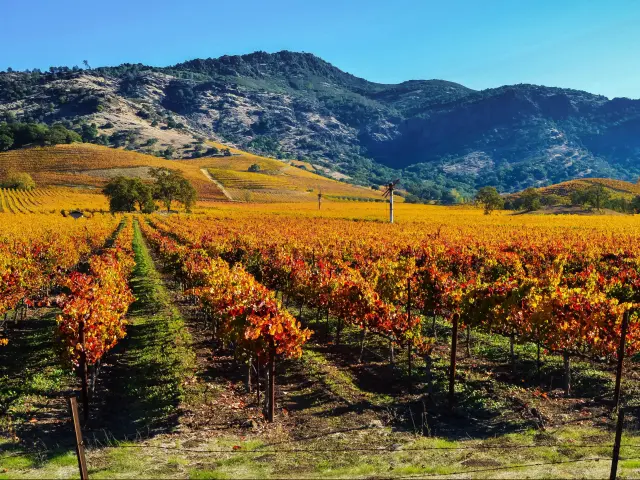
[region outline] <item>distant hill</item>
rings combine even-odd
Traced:
[[[39,187],[73,187],[80,190],[97,192],[112,178],[119,175],[149,179],[149,167],[165,167],[180,170],[196,187],[200,200],[211,201],[273,202],[317,201],[317,194],[321,192],[326,199],[382,201],[381,192],[370,188],[355,186],[318,175],[312,171],[314,167],[289,163],[258,156],[234,149],[230,156],[206,157],[189,160],[168,160],[140,153],[96,145],[75,143],[39,148],[26,148],[0,153],[0,179],[10,171],[24,171],[31,174]],[[260,168],[256,173],[248,170],[253,164]]]
[[[20,119],[52,123],[61,122],[81,133],[86,141],[176,158],[201,157],[209,139],[273,158],[303,160],[327,176],[344,175],[352,183],[379,185],[401,176],[403,187],[419,198],[448,202],[457,196],[470,196],[480,186],[493,185],[503,192],[516,192],[530,186],[542,187],[578,178],[605,177],[634,181],[640,174],[640,100],[614,99],[574,90],[531,85],[511,85],[479,92],[445,80],[414,80],[392,85],[373,83],[344,72],[312,54],[285,51],[272,54],[258,52],[247,55],[193,60],[163,68],[132,64],[83,71],[59,68],[47,73],[0,73],[0,115],[8,113]]]
[[[605,178],[590,178],[584,179],[572,180],[538,189],[543,196],[556,195],[560,197],[568,199],[575,190],[583,190],[593,185],[601,185],[605,187],[613,198],[625,198],[629,200],[640,194],[640,185],[633,183],[624,181]]]
[[[505,208],[526,213],[571,214],[599,214],[640,213],[640,184],[605,178],[588,178],[567,181],[537,189],[530,189],[510,194],[504,196],[505,202]]]

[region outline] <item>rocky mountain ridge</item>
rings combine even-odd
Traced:
[[[327,171],[337,171],[356,184],[381,184],[398,175],[412,194],[425,200],[454,201],[457,195],[469,196],[480,186],[493,185],[505,193],[582,177],[610,177],[634,181],[640,174],[640,100],[612,99],[575,90],[529,85],[514,85],[480,91],[442,80],[415,80],[392,85],[370,82],[347,73],[311,54],[284,51],[272,54],[260,52],[247,55],[193,60],[163,68],[127,64],[90,70],[54,68],[48,73],[16,72],[0,74],[0,115],[48,123],[62,122],[84,131],[91,141],[180,158],[207,154],[206,139],[210,138],[273,157],[305,159]]]

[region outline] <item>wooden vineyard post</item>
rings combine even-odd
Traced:
[[[80,365],[79,365],[81,380],[81,396],[83,408],[83,419],[84,423],[88,422],[89,418],[88,380],[88,369],[85,345],[85,322],[84,320],[80,322],[79,329],[79,342],[82,346],[82,350],[80,356]]]
[[[326,324],[325,333],[325,342],[328,341],[330,332],[329,331],[329,322],[330,310],[328,306],[327,305],[326,317],[325,326]]]
[[[515,340],[515,336],[514,332],[511,332],[510,337],[510,360],[512,373],[515,374],[516,367],[515,352],[514,348]]]
[[[322,209],[321,208],[322,200],[322,192],[319,192],[318,195],[318,210]]]
[[[623,363],[625,350],[625,346],[628,327],[629,317],[629,311],[625,311],[623,318],[621,327],[621,331],[620,342],[618,352],[618,361],[617,365],[615,389],[614,398],[614,409],[618,409],[620,398],[621,385],[621,381],[623,370]]]
[[[539,341],[536,343],[537,349],[536,363],[537,369],[537,380],[539,385],[541,385],[541,359],[540,350],[541,350],[540,346],[540,342]]]
[[[68,403],[72,417],[76,443],[76,452],[80,476],[81,480],[85,480],[88,479],[88,473],[83,439],[81,429],[76,397],[73,395],[67,397]]]
[[[429,353],[424,355],[426,379],[427,393],[429,399],[431,399],[433,392],[432,369],[432,361],[431,354]]]
[[[455,397],[455,391],[454,387],[456,370],[457,339],[458,332],[458,328],[459,314],[454,312],[453,319],[451,347],[450,369],[449,374],[449,408],[453,409]]]
[[[358,363],[361,364],[363,360],[364,349],[366,337],[366,327],[362,327],[361,333],[360,344],[360,352],[359,356]]]
[[[260,391],[260,365],[259,358],[257,358],[256,361],[256,388],[257,402],[258,408],[260,405],[260,396],[261,398]]]
[[[408,390],[411,395],[413,389],[412,382],[412,345],[410,339],[407,346],[408,354]],[[411,278],[408,278],[407,283],[407,318],[408,324],[410,324],[411,316]]]
[[[571,369],[570,358],[569,353],[565,350],[563,353],[564,378],[564,393],[566,397],[569,397],[571,390]]]
[[[383,192],[383,197],[389,197],[389,219],[390,223],[394,223],[394,192],[396,184],[401,180],[396,178],[396,180],[388,184],[386,189],[384,193]]]
[[[410,342],[408,345],[408,391],[410,394],[413,393],[412,374],[412,346]]]
[[[275,355],[276,351],[273,339],[271,337],[270,342],[269,367],[269,394],[268,417],[268,422],[274,422],[275,402]]]
[[[619,408],[616,429],[616,433],[613,450],[612,457],[612,461],[610,475],[610,480],[616,480],[617,476],[617,467],[618,465],[622,434],[624,419],[624,408]]]
[[[246,382],[246,388],[248,394],[252,393],[252,376],[253,360],[251,355],[250,354],[248,361],[247,366],[248,364]]]

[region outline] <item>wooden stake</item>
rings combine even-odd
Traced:
[[[570,360],[569,353],[565,350],[563,353],[564,377],[564,392],[567,397],[570,395],[571,387],[571,381]]]
[[[541,382],[541,363],[540,346],[540,342],[537,342],[537,355],[536,359],[537,371],[538,383],[540,386]]]
[[[407,346],[408,354],[408,390],[411,395],[413,389],[412,386],[412,348],[411,341],[409,341]],[[411,278],[407,278],[407,319],[409,323],[411,319]]]
[[[76,444],[76,452],[80,476],[81,480],[85,480],[88,479],[88,473],[83,439],[81,429],[76,397],[72,395],[67,398],[73,422]]]
[[[412,346],[410,342],[408,345],[408,390],[410,394],[413,393],[412,376]]]
[[[621,381],[623,370],[623,363],[625,351],[625,346],[628,326],[629,318],[629,311],[626,311],[623,316],[621,328],[621,332],[620,341],[618,352],[618,361],[617,365],[615,389],[614,398],[614,409],[617,409],[619,405],[621,388]]]
[[[86,356],[85,339],[85,323],[84,320],[80,322],[79,329],[79,342],[82,346],[82,350],[80,356],[80,365],[79,365],[81,380],[81,396],[83,407],[83,420],[85,424],[89,421],[89,416],[88,382],[88,368]]]
[[[249,356],[247,364],[248,368],[247,369],[246,385],[246,389],[249,394],[252,393],[252,373],[253,363],[252,356]]]
[[[275,357],[276,351],[273,339],[271,337],[270,342],[269,367],[269,395],[268,418],[269,423],[274,421],[275,403]]]
[[[512,332],[510,335],[510,357],[511,367],[512,373],[515,373],[515,353],[514,349],[515,339],[515,334]]]
[[[432,361],[431,354],[424,355],[426,377],[427,393],[430,399],[433,393],[432,370]]]
[[[435,342],[436,340],[437,342],[437,334],[436,319],[436,315],[434,314],[432,318],[432,334]]]
[[[366,336],[366,327],[363,327],[361,331],[360,346],[360,353],[358,363],[362,364],[363,358],[364,348]]]
[[[256,386],[257,404],[259,408],[260,406],[260,396],[261,398],[260,391],[261,388],[260,383],[260,364],[259,359],[256,359]]]
[[[616,428],[616,433],[612,456],[612,461],[610,475],[610,480],[616,480],[617,476],[617,469],[619,458],[624,419],[624,408],[621,408],[618,413],[618,416]]]
[[[390,337],[389,342],[389,359],[390,365],[392,365],[393,366],[395,362],[395,353],[393,340]]]
[[[326,322],[325,337],[325,341],[328,341],[329,335],[330,334],[329,329],[330,329],[329,325],[329,321],[330,311],[329,307],[327,307],[326,316]]]
[[[455,398],[455,393],[454,386],[455,382],[456,366],[457,342],[459,314],[454,312],[453,319],[452,337],[451,344],[450,371],[449,372],[449,408],[453,409]]]

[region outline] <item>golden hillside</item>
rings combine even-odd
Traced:
[[[573,191],[587,188],[595,184],[600,184],[610,190],[613,197],[622,197],[630,199],[640,194],[640,185],[620,180],[605,178],[587,178],[572,180],[538,189],[542,195],[547,195],[551,194],[558,195],[562,197],[569,197]]]
[[[0,154],[0,177],[10,170],[26,171],[32,175],[38,186],[42,187],[53,186],[63,186],[84,187],[88,189],[100,188],[112,178],[119,175],[148,178],[148,167],[167,167],[181,170],[197,189],[201,200],[224,200],[224,196],[218,187],[204,176],[197,166],[124,150],[116,149],[90,144],[72,144],[49,147],[14,150]]]
[[[232,149],[232,156],[179,160],[168,160],[140,153],[90,144],[73,144],[16,150],[0,153],[0,178],[11,170],[29,172],[39,187],[63,186],[99,190],[109,179],[119,175],[149,179],[149,167],[166,167],[180,170],[197,188],[200,200],[209,201],[276,202],[317,201],[317,193],[322,192],[326,199],[355,198],[366,200],[382,199],[380,192],[326,178],[286,162],[267,158]],[[259,164],[260,172],[256,173],[247,171],[252,164]]]
[[[285,161],[256,155],[233,148],[229,148],[233,156],[205,158],[194,160],[183,160],[182,162],[197,163],[208,172],[211,177],[221,184],[233,200],[263,202],[278,202],[317,201],[317,195],[320,191],[328,199],[350,198],[368,200],[382,199],[381,192],[328,178],[313,172],[314,168],[310,163],[293,160]],[[254,164],[259,166],[260,172],[249,172],[249,167]],[[221,149],[229,147],[210,141],[209,144]]]

